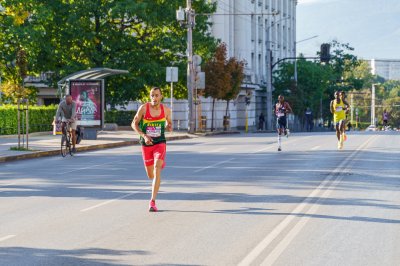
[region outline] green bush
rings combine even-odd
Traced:
[[[29,106],[29,132],[52,131],[52,124],[57,108],[54,104],[50,106]],[[17,105],[2,105],[0,108],[0,135],[17,134]],[[25,117],[25,110],[20,111],[21,124],[21,132],[26,129],[22,125],[25,125],[26,118]]]
[[[35,132],[50,131],[52,130],[52,124],[58,105],[52,105],[50,106],[29,106],[29,132],[31,133]],[[0,135],[4,135],[17,134],[17,105],[2,105],[0,108]],[[129,126],[131,123],[136,111],[127,111],[114,110],[110,111],[105,111],[105,123],[115,123],[121,126]],[[22,125],[25,125],[25,111],[21,111],[21,133],[26,129],[22,127]]]
[[[129,111],[115,110],[105,111],[105,123],[115,123],[120,126],[127,126],[131,125],[132,120],[136,113],[136,111]]]

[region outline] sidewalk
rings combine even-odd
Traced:
[[[59,135],[54,136],[51,132],[43,132],[39,133],[33,133],[29,135],[29,149],[33,151],[16,151],[10,150],[10,147],[18,147],[18,135],[0,136],[0,163],[24,159],[37,158],[39,157],[60,155],[61,136]],[[76,146],[77,152],[119,147],[138,144],[139,136],[132,130],[122,130],[118,131],[99,131],[96,140],[87,140],[83,139],[80,144]],[[166,133],[167,140],[187,139],[195,136],[196,135],[191,136],[186,132],[174,132],[170,133]],[[21,145],[22,147],[23,140],[21,134]],[[26,146],[26,138],[25,141],[25,148]]]

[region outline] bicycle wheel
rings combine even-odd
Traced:
[[[66,156],[68,151],[67,150],[67,139],[66,135],[63,134],[61,138],[61,153],[62,157],[65,157]]]

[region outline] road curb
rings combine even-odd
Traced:
[[[60,155],[60,150],[51,150],[47,151],[37,151],[30,153],[16,155],[12,155],[0,157],[0,163],[8,162],[12,161],[28,159],[32,159],[36,158]],[[139,140],[133,140],[129,141],[122,141],[113,143],[97,144],[88,146],[78,147],[77,150],[78,152],[98,150],[105,149],[115,148],[134,145],[139,144]],[[180,136],[166,136],[167,141],[179,140],[183,139],[187,139],[192,138],[188,135],[184,135]]]

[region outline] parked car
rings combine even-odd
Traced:
[[[369,126],[364,130],[367,131],[377,131],[377,129],[375,125],[371,125]]]

